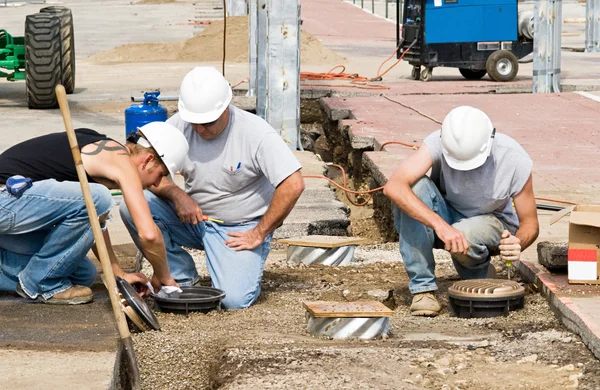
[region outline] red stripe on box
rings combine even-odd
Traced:
[[[593,262],[597,262],[597,249],[568,249],[568,261],[576,261]]]

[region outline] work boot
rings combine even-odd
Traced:
[[[19,282],[17,284],[16,291],[18,295],[24,298],[48,304],[65,305],[69,305],[82,304],[90,302],[93,300],[93,291],[88,287],[78,285],[74,285],[70,288],[53,296],[47,300],[40,295],[39,295],[34,299],[28,296],[23,290]]]
[[[436,298],[433,292],[425,292],[423,293],[419,293],[414,295],[410,309],[413,316],[429,316],[433,317],[439,315],[441,307]]]

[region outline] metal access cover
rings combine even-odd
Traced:
[[[509,311],[519,309],[523,307],[525,290],[519,283],[509,280],[495,279],[473,279],[456,282],[448,289],[449,300],[452,311],[456,316],[464,318],[505,316],[508,315]]]
[[[219,289],[211,287],[190,286],[188,287],[181,287],[182,292],[178,297],[162,298],[155,295],[152,296],[155,301],[157,307],[160,311],[184,314],[187,316],[190,311],[208,311],[214,309],[220,310],[222,300],[225,296],[225,292]]]
[[[160,330],[160,326],[158,320],[152,311],[132,286],[126,280],[116,277],[116,283],[122,297],[121,304],[125,313],[136,326],[138,328],[142,331],[153,329],[154,330]]]

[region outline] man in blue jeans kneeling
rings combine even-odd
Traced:
[[[434,294],[437,289],[433,248],[442,248],[450,252],[457,272],[462,279],[486,278],[493,267],[490,263],[491,255],[499,252],[504,261],[519,261],[521,251],[531,245],[538,236],[539,228],[532,179],[532,161],[526,152],[514,139],[496,132],[488,116],[474,107],[462,106],[454,109],[446,116],[441,129],[429,135],[416,153],[404,160],[385,186],[384,192],[393,202],[394,223],[400,237],[400,250],[409,278],[409,289],[413,295],[411,314],[419,316],[437,316],[442,309]],[[424,176],[431,169],[430,177]]]
[[[188,158],[181,170],[185,183],[185,191],[164,179],[158,187],[144,191],[154,219],[160,228],[165,241],[169,266],[174,279],[182,286],[190,286],[200,281],[192,257],[183,247],[202,249],[206,252],[208,270],[214,287],[224,290],[226,295],[222,303],[226,309],[240,309],[252,305],[259,296],[265,260],[269,253],[272,233],[283,221],[292,209],[304,189],[304,182],[300,171],[301,165],[279,134],[266,121],[231,104],[232,91],[227,81],[216,69],[209,67],[196,67],[185,76],[181,84],[178,106],[179,112],[167,121],[181,131],[189,143]],[[137,226],[132,223],[129,205],[121,204],[121,216],[135,241]],[[225,221],[221,223],[203,220],[205,215]]]

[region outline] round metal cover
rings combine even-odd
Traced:
[[[518,283],[510,280],[494,279],[474,279],[470,280],[465,280],[454,283],[448,290],[449,296],[460,298],[467,298],[476,299],[480,298],[484,299],[495,298],[506,298],[523,296],[525,291],[523,287]]]
[[[116,277],[116,282],[121,294],[126,301],[129,308],[133,309],[134,315],[131,315],[131,310],[125,309],[124,311],[134,323],[139,322],[139,320],[143,321],[150,329],[156,330],[160,330],[160,326],[158,320],[155,315],[133,287],[126,280]],[[141,331],[146,330],[137,325],[136,325]],[[139,317],[135,319],[135,313]]]
[[[520,284],[510,280],[492,279],[473,279],[456,282],[448,289],[448,294],[450,307],[454,315],[462,318],[507,316],[510,311],[519,309],[524,306],[524,298],[525,290]]]
[[[225,292],[219,289],[211,287],[195,286],[190,286],[186,287],[181,287],[182,293],[176,298],[163,298],[153,295],[157,308],[164,312],[187,314],[191,311],[206,311],[214,309],[220,309],[221,301],[225,296]]]

